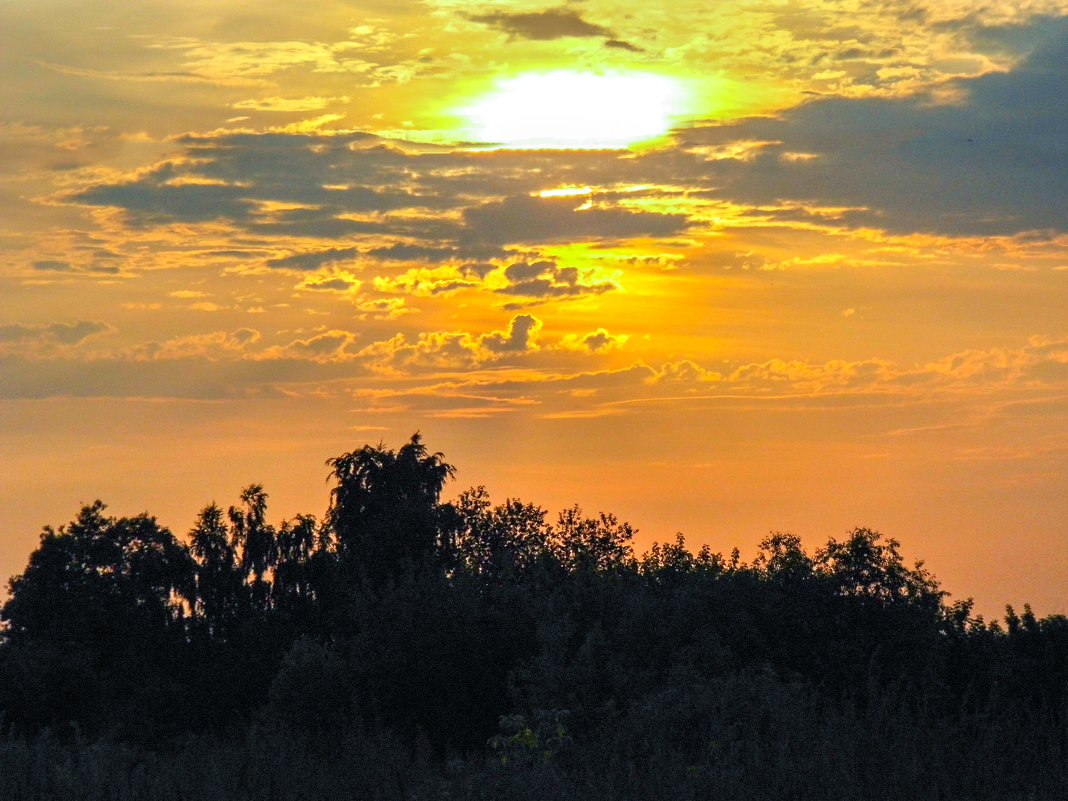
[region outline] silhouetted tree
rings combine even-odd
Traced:
[[[46,527],[24,573],[10,580],[10,597],[0,612],[7,627],[7,638],[17,641],[102,644],[181,626],[189,605],[193,600],[193,564],[185,548],[149,515],[117,519],[104,515],[105,505],[99,501],[82,509],[76,520],[56,531]]]
[[[916,562],[913,568],[907,567],[899,551],[900,543],[892,538],[883,540],[881,533],[865,528],[856,528],[842,543],[832,537],[816,554],[815,565],[833,581],[839,594],[882,604],[907,603],[934,613],[939,612],[945,593],[939,590],[938,583],[924,567],[922,562]]]
[[[765,574],[769,580],[780,584],[795,585],[813,579],[815,572],[815,564],[803,549],[800,537],[794,534],[778,532],[769,536],[760,543],[760,550],[754,566]]]
[[[558,559],[569,570],[586,569],[603,572],[626,567],[633,556],[631,544],[635,530],[627,523],[619,521],[614,515],[602,513],[597,518],[586,518],[577,505],[561,512],[549,535],[551,548]]]
[[[291,521],[286,521],[279,527],[276,538],[278,557],[273,576],[273,596],[278,604],[300,604],[314,600],[316,580],[314,562],[317,557],[330,558],[328,552],[329,544],[325,530],[320,528],[313,515],[299,515]]]
[[[505,503],[493,506],[484,486],[480,486],[461,493],[455,506],[461,522],[456,541],[457,562],[459,567],[470,573],[492,581],[516,579],[528,572],[539,559],[549,553],[550,528],[546,522],[546,511],[532,504],[525,504],[516,499],[508,499]]]
[[[181,684],[172,673],[180,664],[185,644],[186,618],[194,600],[194,565],[185,547],[147,514],[118,519],[105,515],[105,505],[98,501],[82,509],[76,520],[56,531],[46,527],[24,573],[10,580],[10,597],[0,612],[7,629],[0,659],[0,708],[15,724],[29,731],[66,726],[73,721],[88,731],[147,741],[182,724]]]
[[[245,591],[238,563],[238,557],[221,509],[216,504],[210,504],[201,511],[190,533],[190,550],[196,561],[196,594],[195,609],[197,620],[203,624],[211,636],[225,637],[233,628],[241,614]]]
[[[262,614],[269,610],[271,603],[271,581],[264,577],[272,574],[278,562],[279,552],[275,528],[266,522],[267,495],[262,486],[255,484],[247,487],[241,494],[242,507],[230,507],[228,514],[231,524],[231,541],[233,549],[240,554],[240,565],[243,581],[248,589],[249,602],[255,613]]]
[[[334,486],[324,522],[303,514],[273,527],[267,520],[267,493],[251,484],[226,512],[213,503],[201,510],[185,547],[147,515],[115,520],[94,503],[58,532],[48,528],[0,611],[0,717],[21,734],[87,732],[90,739],[66,738],[75,757],[55,757],[47,737],[32,745],[0,737],[0,794],[34,771],[5,763],[21,753],[64,774],[80,768],[97,735],[141,761],[177,751],[196,774],[217,748],[233,757],[216,772],[246,777],[202,797],[286,796],[286,771],[304,770],[299,790],[310,798],[337,798],[340,787],[360,787],[361,797],[542,798],[852,798],[888,783],[881,797],[1064,798],[1068,789],[1068,618],[1006,608],[1005,628],[976,616],[970,599],[950,604],[922,563],[906,566],[896,541],[861,527],[809,554],[796,534],[771,533],[752,562],[687,546],[682,534],[634,559],[632,527],[609,514],[587,517],[575,505],[550,524],[542,508],[513,499],[494,505],[483,486],[462,493],[454,506],[439,499],[453,468],[415,436],[398,451],[368,446],[328,461]],[[417,752],[423,762],[424,793],[397,781]],[[130,771],[154,778],[155,766]]]
[[[455,472],[440,453],[429,453],[417,433],[399,451],[367,446],[328,460],[336,485],[331,493],[332,501],[327,517],[344,569],[361,571],[374,583],[379,583],[388,576],[395,575],[407,565],[419,565],[438,557],[450,559],[454,550],[454,535],[458,522],[451,506],[438,503],[444,483]]]

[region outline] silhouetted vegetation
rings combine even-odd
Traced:
[[[896,541],[859,528],[810,552],[791,534],[771,534],[754,560],[687,548],[683,536],[635,556],[632,528],[608,514],[588,517],[576,506],[551,519],[542,508],[513,499],[494,504],[483,488],[468,489],[452,504],[440,500],[453,468],[415,436],[397,451],[368,446],[328,461],[333,485],[328,512],[271,524],[264,488],[250,485],[233,508],[205,507],[183,543],[148,515],[116,519],[97,501],[60,530],[45,529],[24,573],[11,579],[0,645],[0,798],[17,799],[663,799],[1063,799],[1068,789],[1068,618],[1008,610],[1003,625],[974,615],[970,601],[950,602],[923,564],[906,565]]]

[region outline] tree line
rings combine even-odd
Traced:
[[[1004,621],[983,621],[968,600],[952,602],[922,563],[906,564],[897,541],[860,527],[809,552],[794,534],[770,534],[753,560],[687,547],[683,536],[636,556],[631,526],[610,514],[587,516],[575,506],[552,518],[539,506],[514,499],[495,504],[481,486],[441,501],[454,468],[415,436],[398,450],[368,445],[328,461],[332,486],[327,514],[270,523],[264,487],[251,484],[230,508],[207,505],[181,540],[147,514],[115,519],[98,500],[60,529],[47,528],[0,612],[0,710],[9,740],[0,758],[31,760],[29,748],[109,747],[142,759],[178,759],[204,737],[242,765],[281,741],[299,750],[300,796],[315,798],[309,764],[350,776],[368,797],[735,798],[823,798],[1064,797],[1068,784],[1068,619],[1007,608]],[[339,748],[348,750],[347,763],[334,763]]]

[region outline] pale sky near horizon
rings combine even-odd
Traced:
[[[740,0],[649,3],[404,0],[389,2],[206,0],[0,0],[0,574],[21,572],[44,524],[61,525],[98,497],[118,516],[146,511],[183,536],[205,503],[234,504],[243,485],[264,483],[275,521],[327,508],[326,459],[370,442],[399,448],[415,430],[459,470],[447,494],[484,483],[494,497],[612,512],[639,528],[638,552],[682,530],[691,546],[752,556],[769,531],[795,531],[811,549],[862,525],[899,539],[909,558],[922,558],[955,598],[973,596],[987,617],[1030,600],[1038,614],[1068,613],[1068,3],[1064,0]]]

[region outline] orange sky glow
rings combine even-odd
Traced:
[[[635,3],[419,0],[298,2],[0,0],[0,574],[21,572],[44,524],[60,525],[99,496],[116,516],[148,511],[181,536],[206,503],[232,504],[247,483],[264,483],[275,520],[327,509],[326,459],[370,442],[399,447],[415,431],[459,469],[449,497],[474,484],[547,507],[612,512],[638,527],[638,552],[684,531],[689,545],[751,556],[769,531],[797,532],[811,549],[860,525],[899,539],[908,558],[923,558],[955,598],[972,596],[987,617],[1029,600],[1040,614],[1068,612],[1068,5],[1062,0],[816,0]]]

